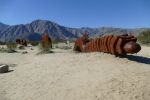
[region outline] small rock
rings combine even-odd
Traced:
[[[7,65],[0,65],[0,73],[7,73],[9,70],[9,66]]]

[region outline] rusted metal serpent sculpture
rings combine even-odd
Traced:
[[[108,35],[94,39],[93,40],[89,40],[88,36],[89,35],[85,34],[83,36],[75,41],[74,50],[80,52],[101,52],[108,53],[116,55],[124,55],[130,53],[132,54],[135,53],[139,52],[141,50],[141,46],[137,43],[135,42],[137,42],[137,38],[131,35],[126,34],[122,35]]]

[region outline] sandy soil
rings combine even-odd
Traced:
[[[36,55],[39,49],[35,48],[31,51],[29,46],[26,50],[28,51],[28,54],[14,53],[0,53],[0,64],[6,64],[10,65],[11,72],[3,74],[0,74],[0,100],[150,100],[150,47],[142,47],[142,50],[138,54],[134,55],[129,55],[123,58],[116,57],[112,55],[103,53],[75,53],[70,50],[63,50],[57,49],[53,50],[57,53],[40,55]],[[22,50],[18,52],[23,52]]]

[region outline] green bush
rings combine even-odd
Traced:
[[[0,48],[0,52],[3,53],[14,53],[18,51],[15,50],[17,47],[16,43],[7,43],[6,45],[6,49],[5,47]]]
[[[0,45],[6,45],[6,43],[1,41],[0,40]]]
[[[37,41],[30,41],[29,43],[33,46],[38,46],[39,44],[39,42]]]
[[[138,39],[139,42],[143,44],[150,44],[150,30],[145,30],[147,31],[143,31],[143,32],[139,34]]]
[[[40,42],[39,48],[40,50],[41,51],[37,53],[37,55],[44,54],[53,53],[55,52],[51,51],[51,49],[49,45],[43,46]]]
[[[17,44],[15,43],[7,43],[6,45],[8,49],[16,49],[17,48]]]
[[[40,43],[39,47],[40,51],[41,52],[37,53],[37,55],[42,54],[53,53],[53,51],[51,51],[52,47],[51,48],[51,43],[47,42],[42,42],[44,43]]]

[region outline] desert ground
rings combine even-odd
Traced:
[[[2,74],[0,74],[0,100],[150,100],[150,47],[142,46],[142,50],[137,54],[132,55],[128,55],[125,57],[116,57],[113,55],[98,52],[90,53],[74,53],[71,48],[66,50],[57,48],[53,49],[54,53],[37,55],[39,51],[38,47],[29,46],[24,50],[18,50],[18,53],[0,53],[0,64],[8,64],[10,67],[10,72]],[[23,51],[27,51],[27,54],[22,54]],[[30,49],[33,48],[33,50]]]

